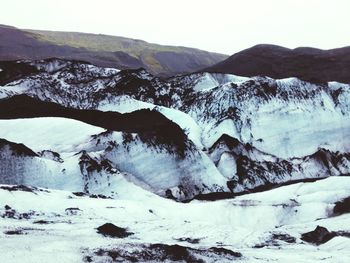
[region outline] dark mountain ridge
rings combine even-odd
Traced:
[[[261,75],[279,79],[281,78],[296,77],[307,81],[320,83],[321,82],[336,81],[346,83],[350,83],[350,46],[336,49],[324,50],[307,47],[301,47],[294,49],[290,49],[279,46],[263,44],[251,47],[235,54],[223,61],[204,70],[211,72],[226,73],[244,76],[256,76]]]
[[[143,67],[153,74],[163,76],[169,76],[184,73],[189,73],[212,65],[228,57],[224,55],[191,48],[159,45],[146,42],[145,41],[113,36],[72,32],[63,32],[19,29],[14,27],[4,25],[0,25],[0,61],[26,59],[33,60],[44,59],[54,57],[65,59],[85,61],[97,66],[108,67],[112,67],[122,69],[133,69]]]

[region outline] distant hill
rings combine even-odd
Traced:
[[[297,77],[304,80],[315,82],[337,81],[341,82],[350,83],[350,47],[341,48],[329,50],[322,50],[313,48],[303,47],[291,49],[273,45],[258,45],[237,53],[225,60],[213,66],[206,68],[205,71],[212,72],[227,73],[245,76],[253,76],[262,75],[274,78],[278,78]]]
[[[162,76],[169,76],[182,73],[188,73],[208,67],[217,63],[227,58],[227,55],[209,52],[191,48],[171,46],[164,46],[156,44],[152,44],[144,41],[115,36],[70,32],[60,32],[19,29],[14,27],[4,25],[0,25],[0,60],[37,59],[41,59],[53,57],[86,61],[98,66],[110,67],[114,67],[122,69],[131,68],[138,68],[142,67],[154,74]]]

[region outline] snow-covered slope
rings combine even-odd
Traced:
[[[210,147],[224,133],[238,139],[244,143],[248,142],[265,152],[275,155],[282,158],[301,157],[315,152],[320,146],[332,150],[349,151],[349,145],[347,139],[349,132],[349,109],[350,87],[345,84],[336,88],[332,85],[317,85],[304,82],[296,79],[274,80],[267,78],[253,78],[239,85],[232,83],[217,87],[213,89],[194,94],[185,100],[181,109],[189,113],[199,124],[207,135],[203,140],[205,146]]]
[[[54,102],[67,107],[126,113],[141,109],[151,109],[159,112],[180,126],[188,139],[192,151],[197,153],[187,155],[184,159],[168,158],[158,140],[144,144],[144,140],[137,135],[128,135],[133,151],[115,151],[125,159],[121,164],[125,170],[142,180],[144,171],[155,176],[146,178],[159,187],[156,180],[160,164],[164,162],[169,166],[169,174],[158,179],[168,178],[174,192],[178,193],[194,184],[200,189],[194,192],[228,190],[226,184],[235,192],[252,189],[258,186],[304,179],[349,174],[350,96],[350,85],[333,82],[321,84],[313,84],[293,78],[277,80],[265,77],[246,78],[227,74],[201,73],[179,76],[165,80],[154,77],[142,69],[121,71],[107,68],[100,68],[79,62],[50,60],[46,61],[27,62],[32,70],[18,73],[10,78],[3,78],[0,71],[0,82],[4,84],[0,89],[0,96],[5,98],[20,94],[25,94],[42,100]],[[227,136],[237,141],[238,145],[230,149],[215,149],[223,136]],[[175,171],[185,178],[186,184],[175,185],[173,180]],[[200,188],[195,173],[204,173],[205,183]],[[133,165],[147,159],[151,165]],[[6,135],[4,139],[12,140]],[[27,143],[23,141],[14,141],[20,143]],[[247,147],[253,148],[247,152]],[[212,187],[206,187],[208,182]]]
[[[196,148],[191,141],[185,142],[187,148],[180,154],[172,144],[165,145],[151,137],[147,137],[143,134],[119,132],[112,132],[77,121],[63,118],[50,118],[0,120],[0,137],[16,143],[23,143],[38,155],[30,156],[21,161],[23,165],[19,166],[17,159],[23,157],[16,154],[9,154],[7,148],[2,149],[1,170],[0,177],[3,183],[24,183],[29,185],[94,193],[99,193],[110,196],[114,194],[119,181],[118,177],[123,177],[120,171],[130,174],[128,178],[137,184],[162,196],[173,197],[180,200],[189,199],[199,194],[220,191],[228,191],[226,180],[218,171],[207,155]],[[11,175],[17,179],[13,181],[5,180]]]
[[[3,185],[0,185],[0,245],[1,260],[5,262],[21,262],[36,263],[49,262],[71,263],[80,262],[162,262],[236,262],[308,262],[347,263],[350,259],[350,240],[346,235],[350,230],[350,214],[333,214],[335,203],[349,196],[350,188],[350,177],[334,177],[311,183],[300,183],[264,192],[241,196],[234,199],[211,202],[194,201],[186,204],[174,202],[151,194],[126,182],[122,186],[132,192],[132,196],[128,191],[121,192],[118,199],[105,199],[63,191]],[[301,234],[314,230],[318,225],[326,228],[330,231],[342,231],[344,236],[338,236],[318,246],[302,241]],[[106,223],[111,223],[128,230],[132,235],[122,238],[113,238],[97,233],[97,228]]]
[[[299,180],[317,178],[323,178],[329,176],[349,175],[350,163],[350,154],[346,153],[334,152],[321,148],[316,152],[310,155],[300,158],[294,158],[282,159],[270,154],[264,153],[248,143],[244,144],[238,140],[224,134],[218,140],[209,150],[209,156],[217,166],[219,170],[227,179],[231,179],[229,182],[230,189],[234,192],[240,192],[243,188],[244,190],[251,189],[261,186]]]

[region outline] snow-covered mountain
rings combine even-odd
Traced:
[[[121,70],[95,67],[86,63],[53,59],[40,61],[19,61],[17,66],[3,67],[0,73],[1,119],[32,118],[25,121],[5,120],[1,121],[0,137],[15,143],[22,143],[38,155],[33,159],[46,159],[49,154],[39,155],[43,151],[52,151],[63,157],[52,166],[43,164],[52,174],[57,174],[57,185],[43,181],[37,185],[55,188],[65,176],[54,169],[64,170],[68,178],[78,178],[79,183],[66,185],[79,185],[81,191],[93,191],[93,187],[87,186],[86,178],[110,178],[113,171],[129,174],[129,178],[146,189],[158,194],[182,200],[190,199],[198,195],[220,192],[239,192],[259,187],[306,179],[321,178],[336,175],[348,175],[350,170],[350,145],[348,140],[350,133],[350,85],[333,82],[322,84],[313,84],[293,78],[277,80],[265,77],[246,78],[227,74],[201,73],[178,76],[168,79],[155,78],[144,70]],[[71,145],[70,156],[60,150],[62,144],[70,145],[68,138],[77,136],[65,126],[81,127],[69,118],[100,127],[98,132],[89,132],[94,128],[87,125],[76,131],[85,135],[84,139]],[[60,133],[65,140],[56,142],[56,137],[48,139],[59,125]],[[169,119],[159,126],[153,119],[159,113]],[[32,137],[49,142],[45,147],[37,147],[41,144]],[[49,120],[35,117],[64,117],[64,120],[57,119]],[[113,192],[113,187],[107,188],[100,193],[107,194]],[[56,168],[55,164],[61,167],[76,167],[71,170]],[[30,129],[29,138],[25,135]]]

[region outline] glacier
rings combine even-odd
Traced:
[[[153,76],[143,69],[135,70],[121,70],[97,67],[81,62],[54,60],[44,61],[22,62],[36,68],[36,72],[13,80],[9,80],[0,87],[0,93],[3,99],[15,97],[19,95],[27,95],[39,100],[56,103],[65,107],[83,110],[95,110],[108,113],[113,112],[125,114],[144,109],[159,112],[182,129],[189,148],[188,153],[183,161],[176,155],[164,153],[165,149],[176,148],[178,145],[153,145],[150,150],[149,144],[158,142],[141,143],[139,134],[127,135],[131,138],[126,150],[116,150],[103,157],[94,158],[110,158],[120,171],[132,174],[141,182],[149,186],[155,193],[174,197],[180,200],[191,199],[197,195],[220,191],[237,193],[263,186],[307,179],[349,174],[349,144],[348,140],[350,133],[349,109],[350,85],[334,82],[319,84],[310,83],[294,78],[276,80],[266,77],[241,77],[227,74],[207,73],[197,73],[164,79]],[[12,127],[6,131],[5,123],[0,132],[0,138],[11,140]],[[169,178],[169,187],[165,188],[159,184],[165,178]],[[14,140],[14,142],[23,143],[30,148],[29,141]],[[48,145],[47,150],[58,151],[55,146]],[[111,137],[107,143],[121,142]],[[238,144],[224,145],[236,140]],[[40,133],[34,132],[35,136],[43,138]],[[116,156],[124,156],[118,161]],[[80,148],[75,154],[85,149]]]
[[[347,201],[350,195],[350,85],[336,82],[312,83],[293,78],[277,79],[262,76],[244,77],[227,74],[202,72],[165,78],[154,77],[144,69],[123,70],[98,67],[79,61],[53,59],[33,61],[18,61],[18,71],[12,71],[3,64],[0,73],[0,219],[1,261],[12,262],[50,262],[243,262],[315,262],[346,263],[350,261],[350,216]],[[317,244],[303,240],[303,234],[325,227],[332,236],[328,241]],[[100,235],[98,228],[107,224],[132,234],[123,238]]]

